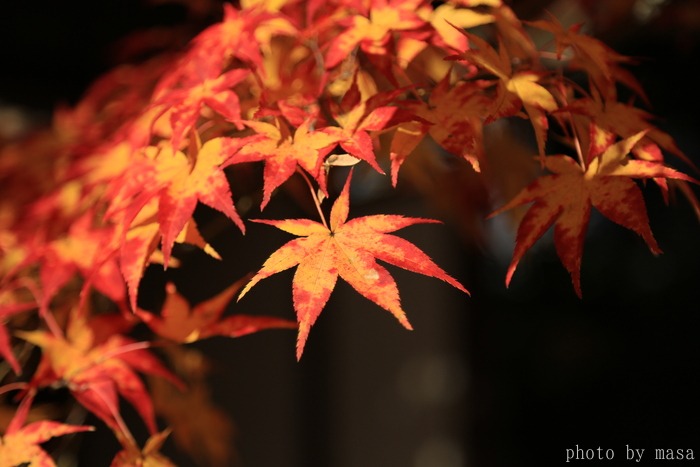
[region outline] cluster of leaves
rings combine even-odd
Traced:
[[[24,424],[36,393],[66,387],[75,401],[111,429],[124,448],[111,465],[172,465],[158,451],[169,431],[159,431],[151,395],[138,373],[158,376],[187,392],[189,383],[165,367],[150,348],[167,342],[185,344],[216,336],[236,337],[269,328],[298,328],[297,358],[301,358],[311,328],[324,308],[339,277],[411,330],[394,278],[377,260],[442,280],[467,294],[467,290],[414,245],[391,233],[414,224],[438,221],[383,214],[350,218],[351,168],[340,194],[328,188],[333,168],[359,165],[384,175],[396,186],[404,163],[419,145],[428,142],[477,172],[489,170],[483,127],[504,118],[525,118],[531,123],[541,175],[492,215],[532,202],[518,228],[515,251],[507,275],[507,284],[525,253],[553,224],[555,248],[579,295],[583,243],[592,205],[609,219],[639,234],[655,254],[660,251],[650,229],[642,193],[635,179],[651,179],[665,196],[675,185],[697,205],[688,183],[695,179],[666,165],[666,153],[692,166],[670,136],[654,126],[651,115],[633,103],[647,101],[642,88],[624,66],[633,62],[580,31],[580,25],[566,28],[553,18],[524,23],[500,0],[453,0],[438,4],[421,0],[246,0],[237,5],[225,4],[223,19],[198,34],[183,53],[121,67],[100,79],[74,108],[57,110],[52,129],[4,147],[0,161],[3,191],[0,206],[0,353],[16,378],[1,390],[17,392],[18,409],[0,441],[0,465],[52,465],[52,460],[38,445],[51,437],[90,429],[45,421]],[[178,267],[174,246],[185,242],[219,259],[192,216],[200,203],[220,212],[245,235],[246,221],[233,200],[238,188],[229,175],[236,170],[255,177],[257,165],[263,167],[258,199],[261,211],[290,180],[303,181],[318,212],[319,219],[254,220],[297,236],[271,254],[256,274],[244,277],[216,296],[192,307],[170,283],[160,312],[139,308],[138,288],[148,264]],[[292,292],[296,322],[270,316],[223,315],[231,300],[271,275],[295,267]],[[141,448],[120,414],[120,399],[130,402],[152,436]],[[39,366],[27,376],[26,358],[32,348],[40,352]],[[149,330],[153,339],[137,341],[128,336],[137,325]],[[538,49],[530,32],[546,33],[552,40]],[[553,137],[566,154],[547,155],[547,144]],[[177,417],[160,412],[178,434]],[[618,98],[621,89],[635,98],[623,104]],[[324,209],[326,199],[336,197],[330,209]]]

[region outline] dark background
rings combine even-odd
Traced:
[[[604,220],[592,219],[582,264],[583,300],[575,297],[569,278],[546,239],[522,261],[508,291],[502,286],[513,238],[496,220],[486,222],[486,242],[467,242],[455,225],[410,227],[401,235],[419,246],[473,293],[468,299],[442,282],[392,268],[415,332],[406,332],[388,315],[340,283],[310,336],[302,362],[294,361],[294,334],[271,331],[235,340],[215,339],[198,344],[213,360],[212,390],[215,400],[236,421],[236,449],[244,467],[502,467],[564,464],[566,448],[612,448],[618,461],[625,456],[625,446],[646,449],[641,464],[652,465],[654,448],[692,448],[700,456],[698,309],[700,269],[699,221],[683,197],[666,207],[654,185],[644,189],[653,231],[665,254],[654,258],[639,237]],[[74,103],[93,79],[120,61],[113,46],[129,32],[155,26],[178,28],[170,43],[175,46],[216,18],[216,9],[192,15],[183,4],[114,0],[86,9],[73,2],[7,2],[0,17],[0,103],[25,107],[41,120],[57,103]],[[591,23],[592,32],[622,53],[643,58],[633,70],[647,91],[660,127],[695,161],[699,150],[696,77],[690,69],[698,60],[700,9],[691,2],[580,2],[589,9],[562,7],[558,2],[513,2],[523,18],[536,18],[545,7]],[[185,258],[184,268],[198,271],[195,276],[149,271],[148,283],[156,290],[169,279],[194,301],[206,298],[259,265],[290,237],[269,227],[251,224],[245,238],[228,229],[211,240],[225,259],[221,264],[195,253]],[[411,187],[354,202],[352,216],[389,212],[435,218],[445,213]],[[291,317],[291,273],[270,278],[257,286],[234,310],[256,309]],[[113,441],[93,439],[81,452],[81,465],[106,465],[117,449]],[[265,210],[265,218],[290,217],[297,207],[282,195]],[[165,452],[182,465],[200,465],[169,443]],[[643,20],[644,5],[657,5],[655,12]]]

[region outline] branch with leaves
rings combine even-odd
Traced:
[[[296,359],[301,358],[312,327],[324,309],[339,277],[380,308],[387,310],[407,329],[411,328],[396,282],[381,262],[436,278],[467,294],[467,289],[419,249],[393,232],[413,225],[440,221],[385,214],[351,217],[350,199],[361,167],[382,175],[393,188],[402,183],[402,170],[420,146],[430,145],[435,158],[446,155],[478,174],[492,170],[484,128],[503,119],[523,118],[530,122],[534,144],[531,156],[541,167],[537,178],[490,216],[529,204],[519,226],[512,262],[506,273],[506,286],[529,249],[553,224],[555,247],[579,297],[582,293],[580,272],[586,231],[592,207],[617,224],[640,235],[655,255],[661,251],[652,233],[638,179],[652,180],[666,198],[677,188],[698,208],[694,177],[668,165],[667,155],[694,172],[696,168],[668,134],[653,125],[653,116],[634,102],[648,102],[641,86],[626,67],[633,62],[575,27],[566,28],[553,17],[525,23],[501,0],[454,0],[438,4],[421,0],[319,1],[251,1],[223,5],[223,18],[197,35],[182,54],[121,66],[98,80],[75,107],[57,110],[52,127],[1,148],[0,157],[0,347],[7,404],[17,404],[16,414],[0,439],[0,462],[54,465],[39,444],[52,437],[93,429],[47,421],[25,423],[37,392],[67,388],[75,403],[94,415],[123,444],[112,465],[172,465],[158,450],[177,422],[164,416],[170,427],[158,428],[152,397],[141,375],[152,374],[186,393],[191,383],[162,363],[156,350],[215,337],[235,338],[268,329],[298,329]],[[191,304],[169,283],[161,310],[143,309],[138,300],[146,268],[153,263],[167,269],[181,267],[177,245],[187,244],[222,259],[193,217],[198,205],[210,206],[245,235],[247,222],[262,223],[296,236],[269,254],[261,267],[209,299]],[[236,313],[236,303],[265,278],[294,267],[291,300],[297,319]],[[294,182],[301,182],[319,217],[311,219],[249,219],[237,196],[258,200],[261,212]],[[149,432],[149,440],[136,440],[119,411],[122,398],[133,406]],[[530,37],[534,29],[551,36],[550,48],[539,49]],[[328,188],[331,174],[347,173],[340,193]],[[255,178],[255,191],[232,182],[236,173]],[[38,367],[30,372],[27,364],[32,353],[41,355]],[[548,154],[553,138],[566,153]],[[151,334],[140,341],[131,337],[136,328]]]

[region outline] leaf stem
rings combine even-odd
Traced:
[[[94,392],[97,397],[102,400],[105,405],[112,415],[119,431],[121,431],[120,435],[124,436],[127,442],[134,446],[138,449],[138,445],[133,435],[128,428],[121,415],[117,407],[114,406],[111,402],[101,391],[95,390]],[[117,435],[120,442],[122,441]]]
[[[315,189],[311,181],[305,172],[301,169],[297,167],[297,171],[304,179],[311,192],[311,195],[324,227],[329,228],[322,210],[321,208],[320,201],[317,194]]]
[[[62,338],[63,336],[63,332],[49,309],[49,303],[46,302],[34,283],[27,278],[23,278],[19,283],[27,289],[33,296],[38,305],[39,314],[43,319],[49,330],[55,337]]]
[[[586,170],[586,163],[583,156],[579,138],[577,130],[572,119],[571,123],[573,134],[573,140],[574,144],[577,154],[579,162],[584,171]]]
[[[117,357],[119,355],[130,352],[138,350],[144,350],[149,348],[152,346],[151,342],[145,341],[138,342],[134,342],[114,349],[101,355],[99,359],[94,364],[99,364],[111,358]]]
[[[1,387],[0,388],[0,395],[15,390],[21,390],[26,389],[29,385],[28,383],[24,382],[17,382],[13,383],[10,383],[6,384]]]
[[[586,168],[586,162],[583,156],[580,140],[577,128],[575,123],[573,119],[573,115],[570,109],[567,113],[568,117],[568,122],[571,129],[571,134],[569,135],[565,125],[561,125],[564,127],[564,132],[567,133],[567,137],[571,138],[572,141],[577,154],[577,157],[580,165],[585,172]],[[569,106],[568,105],[568,100],[565,92],[561,94],[561,99],[565,107]]]

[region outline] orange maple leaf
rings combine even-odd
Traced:
[[[534,130],[540,156],[544,158],[544,148],[546,141],[548,125],[547,114],[556,110],[558,106],[552,94],[544,87],[538,83],[541,77],[540,73],[532,71],[514,71],[511,64],[511,60],[506,51],[505,47],[501,46],[498,52],[487,42],[479,37],[465,32],[471,44],[477,48],[471,48],[458,56],[463,59],[494,75],[498,78],[496,93],[488,113],[487,123],[498,118],[517,115],[523,107],[530,120]]]
[[[244,233],[245,227],[235,208],[230,187],[224,170],[230,155],[244,145],[248,139],[220,137],[211,139],[201,144],[196,134],[186,153],[174,150],[168,143],[144,148],[134,154],[133,162],[123,176],[111,182],[106,196],[111,202],[104,218],[119,227],[118,241],[114,248],[119,254],[119,268],[127,284],[131,306],[135,309],[137,287],[145,267],[161,239],[162,261],[165,265],[170,265],[172,249],[175,243],[189,243],[201,247],[205,252],[218,259],[218,254],[202,239],[192,218],[194,212],[199,202],[219,211],[231,219]]]
[[[40,262],[40,278],[43,291],[39,301],[41,312],[46,314],[50,301],[56,294],[74,275],[77,271],[98,290],[117,303],[121,302],[125,295],[125,286],[120,276],[117,262],[105,253],[112,249],[116,232],[112,226],[97,223],[95,212],[91,208],[73,221],[66,234],[54,240],[41,249],[34,252],[30,259],[38,258]]]
[[[371,8],[364,14],[354,15],[339,22],[347,27],[330,42],[325,58],[325,67],[330,69],[336,66],[348,57],[356,46],[371,56],[382,56],[387,54],[387,48],[394,45],[389,41],[393,41],[392,33],[396,33],[400,39],[408,33],[410,38],[410,32],[428,25],[427,21],[416,14],[422,0],[397,1],[393,0],[374,0],[371,4]]]
[[[432,90],[427,102],[407,102],[406,107],[431,125],[416,120],[400,125],[392,141],[391,153],[391,168],[392,182],[395,187],[398,180],[398,172],[401,166],[410,153],[423,139],[428,134],[447,151],[468,161],[476,171],[480,171],[480,166],[483,159],[483,121],[488,109],[488,102],[483,93],[483,88],[480,83],[468,82],[460,82],[450,85],[450,72]]]
[[[679,149],[671,135],[662,131],[651,123],[654,118],[652,114],[642,109],[621,102],[604,99],[598,94],[594,93],[591,98],[583,98],[572,101],[564,110],[568,110],[577,115],[587,116],[590,122],[594,123],[596,128],[594,132],[595,136],[590,143],[588,158],[601,154],[604,148],[595,141],[609,141],[616,136],[626,138],[645,130],[645,136],[639,145],[632,150],[640,159],[650,159],[643,154],[650,153],[659,154],[658,162],[662,162],[661,149],[670,152],[688,164],[693,165],[692,161]]]
[[[621,63],[631,63],[633,60],[616,52],[601,41],[593,37],[580,32],[583,24],[579,23],[566,28],[559,21],[556,17],[550,14],[550,20],[527,21],[526,24],[549,32],[553,35],[556,43],[556,50],[557,58],[561,60],[566,50],[571,49],[574,55],[570,65],[584,70],[589,76],[598,89],[610,98],[614,98],[616,93],[615,86],[616,81],[621,82],[645,98],[641,86],[633,76],[617,65]]]
[[[528,249],[554,224],[554,242],[558,256],[570,274],[576,293],[581,297],[580,270],[585,234],[592,206],[610,220],[640,235],[654,254],[662,253],[651,231],[642,192],[632,178],[653,178],[662,177],[697,182],[690,177],[658,162],[631,159],[626,156],[645,135],[644,131],[609,146],[584,169],[568,156],[546,156],[545,165],[553,174],[542,176],[523,190],[504,206],[489,215],[491,217],[520,205],[534,202],[527,212],[519,225],[513,257],[506,275],[506,284],[508,286],[520,260]]]
[[[142,310],[137,311],[138,316],[158,335],[177,342],[188,343],[215,336],[239,337],[265,329],[274,328],[285,328],[296,329],[296,323],[288,320],[269,316],[235,315],[220,319],[226,307],[248,278],[244,277],[215,296],[192,307],[177,291],[173,283],[169,283],[166,288],[167,295],[161,311],[160,317]]]
[[[159,224],[156,217],[158,200],[154,197],[140,212],[127,232],[121,245],[119,261],[121,271],[127,286],[131,309],[136,311],[137,305],[138,287],[146,266],[150,263],[157,262],[162,262],[169,267],[178,263],[170,257],[166,263],[161,252],[157,249],[159,241]],[[222,259],[219,255],[202,237],[194,219],[190,218],[175,239],[173,243],[186,243],[198,247],[215,259]]]
[[[333,116],[339,126],[328,126],[319,130],[336,138],[342,148],[349,154],[368,163],[379,173],[385,174],[377,163],[373,146],[373,139],[369,132],[379,132],[395,125],[406,119],[401,110],[393,105],[389,105],[394,98],[401,94],[402,90],[398,90],[374,95],[363,101],[357,82],[357,75],[352,86],[336,109],[334,109]]]
[[[179,149],[183,136],[192,129],[200,115],[203,106],[208,106],[241,129],[241,115],[240,104],[238,96],[232,88],[246,78],[251,72],[246,69],[235,69],[215,78],[203,77],[201,82],[196,83],[185,89],[177,89],[162,96],[152,104],[156,107],[169,108],[172,128],[171,144],[174,148]]]
[[[55,462],[48,453],[41,448],[40,444],[45,442],[54,437],[75,433],[94,430],[93,426],[71,425],[63,424],[58,422],[43,420],[24,425],[33,399],[33,393],[30,393],[23,398],[3,436],[0,436],[0,467],[13,467],[24,465],[35,467],[55,467]]]
[[[156,161],[158,168],[157,182],[162,188],[159,193],[158,220],[162,237],[162,248],[165,264],[169,261],[171,250],[176,238],[186,226],[195,210],[198,201],[224,214],[230,219],[244,232],[245,227],[234,206],[229,183],[223,170],[225,166],[224,162],[242,143],[243,139],[219,137],[207,141],[197,149],[194,162],[183,153],[178,151],[172,152],[164,148],[158,155]]]
[[[138,343],[119,334],[104,334],[100,319],[95,318],[88,323],[85,318],[74,314],[69,324],[67,337],[58,336],[42,331],[16,332],[19,337],[42,348],[42,359],[31,383],[33,387],[50,386],[56,383],[65,384],[79,403],[92,412],[114,430],[120,430],[123,425],[119,412],[118,393],[128,400],[143,419],[151,433],[156,433],[155,416],[152,403],[145,386],[134,370],[159,375],[182,387],[181,382],[168,371],[153,354],[146,351],[143,343]]]
[[[131,439],[125,440],[122,436],[118,436],[124,445],[124,449],[118,452],[109,467],[175,467],[175,463],[159,452],[171,431],[167,429],[150,436],[141,450],[137,447]]]
[[[297,344],[297,360],[301,357],[310,329],[324,308],[339,276],[352,286],[357,292],[392,313],[405,328],[412,329],[401,305],[397,285],[387,270],[375,261],[377,259],[408,270],[440,279],[468,294],[462,285],[439,267],[424,253],[410,242],[388,233],[415,224],[440,222],[434,220],[393,215],[376,215],[357,218],[348,221],[351,172],[340,195],[333,205],[330,216],[330,228],[323,224],[308,219],[268,220],[254,220],[260,223],[271,225],[300,237],[289,241],[270,256],[240,294],[239,300],[259,281],[284,270],[297,266],[293,281],[293,302],[299,324]]]
[[[289,132],[285,124],[280,122],[280,127],[265,122],[255,121],[245,121],[245,124],[252,128],[260,138],[244,146],[233,156],[229,159],[228,164],[259,161],[264,161],[265,165],[263,175],[264,179],[263,196],[260,208],[264,208],[270,200],[274,190],[280,186],[294,174],[299,166],[314,177],[322,191],[326,192],[326,177],[322,170],[323,161],[337,143],[337,137],[321,131],[312,131],[312,120],[308,119],[295,130],[293,137]]]

